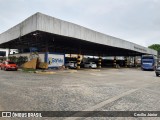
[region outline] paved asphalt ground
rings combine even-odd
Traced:
[[[134,68],[110,69],[105,68],[100,70],[83,70],[75,71],[69,70],[64,72],[60,71],[55,74],[49,75],[38,74],[32,73],[26,73],[19,71],[0,71],[0,111],[82,111],[80,110],[89,111],[95,111],[93,110],[102,111],[160,111],[160,77],[156,77],[154,71],[143,71]],[[97,119],[105,120],[103,119],[120,120],[136,119],[140,120],[145,119],[149,120],[153,119],[158,120],[159,118],[141,118],[143,117],[135,118],[81,118],[73,117],[71,118],[41,118],[47,120],[55,119],[86,119],[84,120],[92,119],[99,120]],[[11,120],[20,120],[23,118],[11,118]],[[39,118],[32,118],[37,120],[41,119]],[[0,119],[5,120],[9,120],[7,119],[1,118]],[[27,120],[30,118],[25,118]]]

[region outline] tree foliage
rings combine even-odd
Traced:
[[[160,51],[160,44],[154,44],[147,47],[153,49],[155,49],[153,50]]]
[[[14,56],[10,56],[8,57],[10,61],[14,62],[18,65],[20,66],[21,65],[28,61],[28,57],[26,56],[22,56],[18,57]]]

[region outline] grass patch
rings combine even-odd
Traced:
[[[37,70],[30,68],[23,68],[22,70],[25,72],[35,72]]]

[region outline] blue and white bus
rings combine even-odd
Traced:
[[[141,66],[142,70],[155,70],[155,69],[157,65],[157,57],[156,57],[153,55],[142,55],[141,62]]]

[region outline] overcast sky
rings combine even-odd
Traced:
[[[129,41],[146,47],[150,45],[155,43],[160,44],[160,0],[0,0],[0,33],[1,33],[21,22],[28,17],[37,12],[40,12],[51,16],[83,26],[105,34],[120,38]]]

